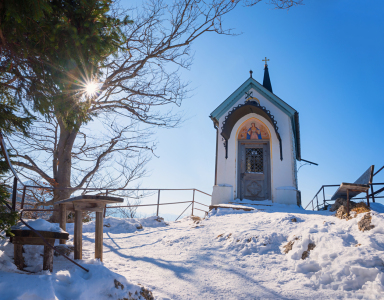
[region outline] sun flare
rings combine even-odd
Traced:
[[[85,87],[85,92],[88,97],[92,97],[93,96],[97,93],[98,89],[98,85],[97,82],[91,81],[93,82],[88,82]]]

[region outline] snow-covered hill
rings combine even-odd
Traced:
[[[296,207],[283,205],[261,206],[249,206],[257,209],[247,212],[223,208],[211,212],[208,218],[201,221],[187,217],[178,222],[164,223],[151,218],[126,220],[111,218],[105,219],[104,236],[104,266],[91,259],[94,255],[94,222],[84,224],[83,264],[91,268],[90,275],[82,275],[82,271],[73,267],[67,270],[69,264],[55,257],[53,274],[27,275],[18,274],[10,268],[11,245],[4,244],[0,250],[6,250],[0,258],[0,293],[9,292],[13,297],[0,299],[51,299],[45,292],[37,293],[35,298],[22,298],[29,288],[37,292],[36,283],[50,288],[50,294],[60,299],[118,299],[122,294],[117,295],[112,282],[115,277],[133,291],[140,291],[139,283],[153,292],[155,299],[344,299],[384,299],[384,207],[379,204],[373,204],[372,223],[375,227],[369,231],[359,231],[357,224],[364,214],[347,221],[338,219],[329,212],[309,212]],[[35,255],[30,261],[38,261],[37,246],[29,246],[35,248],[27,250],[26,256]],[[73,235],[73,224],[68,224],[68,231]],[[107,296],[112,290],[115,294]],[[106,280],[100,281],[104,275]]]

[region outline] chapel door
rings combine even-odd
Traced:
[[[270,199],[270,153],[269,142],[246,142],[241,141],[239,144],[239,195],[240,199],[259,200],[265,200]]]

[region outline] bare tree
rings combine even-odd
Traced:
[[[289,9],[295,6],[302,5],[303,5],[303,0],[270,0],[270,4],[271,4],[277,9]],[[253,6],[264,0],[246,0],[244,1],[246,5],[247,6]]]
[[[143,3],[141,8],[125,11],[117,7],[111,12],[114,17],[130,14],[135,23],[125,25],[126,45],[115,55],[109,57],[95,66],[97,70],[83,77],[76,77],[79,72],[65,74],[69,81],[83,82],[83,86],[76,92],[72,87],[68,96],[68,113],[77,108],[74,103],[81,103],[81,107],[86,109],[86,117],[79,115],[72,121],[75,126],[68,126],[61,110],[60,114],[53,108],[48,119],[37,115],[38,120],[31,129],[30,138],[16,133],[9,140],[16,157],[15,164],[26,178],[34,181],[43,179],[51,186],[62,189],[54,190],[52,197],[55,202],[69,197],[76,190],[89,187],[125,187],[144,175],[148,155],[154,148],[152,130],[158,127],[172,128],[178,125],[180,117],[164,106],[174,105],[179,106],[188,93],[188,86],[180,77],[180,68],[188,69],[192,62],[191,44],[200,36],[207,33],[229,35],[233,32],[222,27],[222,17],[233,10],[240,1],[218,0],[203,1],[199,0],[175,0],[170,5],[160,0],[150,0]],[[59,215],[54,214],[52,220],[57,222]],[[94,120],[86,125],[88,119]]]
[[[123,207],[117,208],[119,214],[124,218],[132,218],[141,217],[137,214],[137,210],[139,208],[135,205],[139,205],[141,204],[141,200],[140,199],[136,199],[132,200],[127,199],[125,203],[128,207]]]

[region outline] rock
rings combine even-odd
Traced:
[[[295,236],[294,240],[290,241],[285,245],[283,246],[284,250],[284,252],[283,250],[284,254],[286,254],[290,251],[291,251],[293,246],[295,242],[295,240],[297,240],[300,238],[296,237]]]
[[[335,215],[338,218],[348,220],[352,219],[352,218],[351,214],[349,217],[347,214],[347,210],[346,206],[343,205],[339,207]]]
[[[292,222],[297,222],[297,219],[296,218],[292,218],[291,221]]]
[[[153,295],[151,291],[143,287],[141,287],[140,293],[140,297],[139,295],[137,292],[137,291],[133,294],[130,292],[128,292],[128,298],[118,299],[119,300],[135,300],[139,299],[150,300],[154,300],[154,299]]]
[[[365,231],[370,230],[375,227],[373,226],[375,225],[371,225],[371,223],[372,217],[370,213],[368,213],[364,215],[362,219],[358,222],[358,226],[359,230],[364,232]]]
[[[55,256],[59,256],[61,254],[65,254],[63,255],[69,256],[74,250],[74,246],[72,246],[63,244],[61,245],[55,246],[55,250],[56,250],[54,253]]]
[[[139,230],[143,229],[143,227],[140,223],[139,225],[136,225],[136,229]]]
[[[203,220],[198,216],[191,216],[190,218],[192,219],[194,223],[198,224]]]
[[[284,247],[283,245],[284,251],[283,250],[284,254],[287,254],[290,250],[291,252],[294,242],[295,241],[289,241]]]
[[[115,288],[118,289],[120,286],[122,291],[124,289],[124,285],[119,282],[118,280],[114,279]]]
[[[345,206],[341,205],[338,209],[335,215],[337,218],[342,219],[346,218],[347,210]]]
[[[158,216],[155,220],[154,218],[155,221],[160,222],[164,222],[164,218]]]
[[[152,292],[150,290],[143,287],[142,286],[140,293],[141,296],[146,300],[154,300],[154,298]]]
[[[306,252],[305,250],[302,254],[302,257],[301,257],[303,260],[307,258],[309,256],[309,252],[315,248],[317,246],[313,243],[309,243],[308,246],[308,248]]]
[[[340,208],[339,207],[343,206],[347,207],[347,199],[340,198],[339,197],[331,207],[330,210],[331,212],[336,211]],[[350,210],[356,206],[356,203],[350,200]]]

